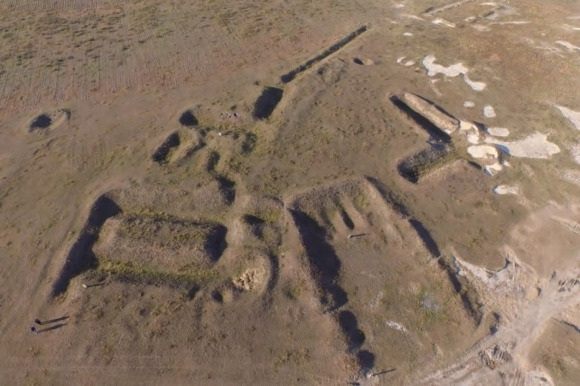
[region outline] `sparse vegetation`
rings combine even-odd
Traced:
[[[286,296],[290,299],[295,301],[299,300],[300,297],[304,290],[303,285],[300,283],[289,286],[286,291]]]
[[[97,270],[97,274],[102,274],[111,277],[116,280],[132,283],[137,283],[178,288],[189,285],[205,285],[211,282],[219,281],[220,277],[218,271],[193,267],[189,268],[185,268],[179,272],[164,272],[141,266],[136,266],[129,262],[123,262],[101,261]]]
[[[567,371],[566,366],[561,358],[557,356],[552,353],[545,353],[542,357],[541,361],[544,366],[548,369],[551,375],[558,379],[562,379],[567,375]]]
[[[285,365],[298,365],[302,366],[308,362],[310,358],[309,351],[306,349],[288,349],[283,353],[274,358],[272,362],[272,366],[274,371],[278,371],[279,368]]]
[[[575,23],[568,0],[551,7],[537,0],[532,8],[522,0],[496,5],[479,0],[422,7],[423,2],[407,2],[402,9],[380,1],[292,1],[62,0],[56,1],[0,0],[4,18],[0,23],[0,204],[3,216],[0,247],[0,318],[6,343],[0,347],[0,357],[9,365],[0,376],[0,384],[124,383],[261,384],[456,384],[472,378],[488,384],[487,375],[508,383],[551,376],[558,385],[579,379],[577,326],[557,319],[570,317],[569,307],[578,303],[577,280],[570,264],[580,247],[577,236],[580,220],[576,131],[553,104],[577,111],[580,71],[570,37]],[[539,130],[561,148],[549,161],[517,158],[514,154],[476,160],[464,158],[468,146],[486,143],[510,130],[511,141]],[[481,168],[498,161],[509,161],[497,175],[486,176]],[[497,185],[517,186],[518,196],[493,195]],[[492,104],[498,114],[492,120],[481,109]],[[70,319],[45,324],[34,322],[67,315]],[[25,331],[32,326],[47,330],[36,336]],[[430,53],[437,56],[434,68],[427,65]],[[483,93],[468,88],[485,84]],[[401,95],[402,107],[390,93]]]

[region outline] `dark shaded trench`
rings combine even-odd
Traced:
[[[106,220],[122,212],[120,207],[111,199],[105,195],[101,195],[95,202],[91,208],[89,216],[81,232],[79,237],[72,247],[67,257],[64,266],[52,288],[52,296],[57,297],[66,291],[71,279],[83,272],[89,269],[94,268],[98,265],[97,259],[91,249],[98,239],[99,232]]]
[[[289,210],[298,229],[309,260],[311,272],[319,287],[322,294],[319,300],[323,306],[327,307],[327,312],[336,311],[348,302],[348,296],[345,290],[337,284],[341,265],[340,261],[334,249],[326,240],[327,234],[326,230],[305,213],[297,210]],[[346,310],[341,310],[336,317],[347,343],[347,351],[357,357],[361,371],[366,372],[374,367],[375,355],[369,351],[360,349],[366,339],[364,332],[358,328],[358,320],[353,312]],[[345,212],[343,218],[345,222],[354,225]]]

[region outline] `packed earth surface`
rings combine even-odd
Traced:
[[[53,0],[0,0],[0,233],[0,383],[7,385],[294,385],[577,385],[580,377],[580,5],[577,0],[286,0]]]

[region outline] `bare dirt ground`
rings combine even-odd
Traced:
[[[54,1],[0,0],[0,189],[0,383],[30,385],[71,384],[264,384],[575,385],[580,377],[580,75],[580,4],[574,0],[512,0],[250,1],[60,0]]]

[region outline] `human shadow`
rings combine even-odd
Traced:
[[[394,369],[390,369],[382,371],[372,374],[372,376],[377,376],[385,374],[396,371],[398,369],[396,368],[392,368]]]
[[[60,322],[69,319],[69,316],[65,316],[58,318],[44,321],[38,320],[40,319],[35,319],[35,323],[39,325],[45,325]]]
[[[35,327],[31,327],[30,330],[32,332],[35,334],[38,334],[47,332],[59,329],[67,325],[67,323],[62,323],[53,326],[42,329],[36,329]]]
[[[41,333],[50,331],[59,329],[67,325],[67,323],[62,323],[50,327],[39,330],[39,333]]]

